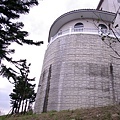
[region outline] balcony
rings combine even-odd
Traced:
[[[112,32],[112,31],[105,29],[100,29],[86,28],[70,28],[68,29],[67,29],[63,31],[62,30],[58,32],[55,36],[51,37],[50,43],[48,44],[50,44],[55,40],[60,37],[67,35],[74,34],[91,34],[102,35],[100,36],[105,35],[107,36],[108,35],[111,37],[115,37],[113,33]],[[117,32],[115,32],[116,36],[119,38],[120,38],[120,34]]]

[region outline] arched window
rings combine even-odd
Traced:
[[[84,27],[83,23],[76,23],[74,26],[74,31],[77,32],[77,31],[80,32],[78,31],[83,31],[83,27]]]
[[[106,25],[102,24],[99,24],[98,28],[99,26],[99,32],[103,33],[107,33],[107,29]]]

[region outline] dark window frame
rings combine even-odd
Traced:
[[[98,26],[99,30],[99,32],[106,33],[107,33],[107,26],[103,24],[99,24]]]

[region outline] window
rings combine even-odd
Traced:
[[[79,31],[83,31],[83,27],[84,27],[83,23],[76,23],[74,26],[74,30],[75,32]]]
[[[103,34],[107,33],[107,27],[103,24],[99,24],[98,28],[99,26],[99,32],[103,33]]]

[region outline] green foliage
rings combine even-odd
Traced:
[[[69,110],[65,110],[58,112],[54,111],[50,111],[47,113],[37,114],[27,115],[29,114],[14,116],[15,117],[10,117],[4,120],[120,120],[120,115],[118,114],[120,111],[120,106],[118,105],[116,106],[111,106],[101,107],[95,108],[83,109],[71,110],[73,111]]]
[[[0,120],[6,120],[6,116],[0,116]]]
[[[20,112],[25,114],[27,112],[25,111],[31,110],[31,105],[35,100],[36,94],[34,90],[35,84],[31,84],[30,82],[35,80],[35,78],[30,79],[29,77],[28,79],[28,77],[30,70],[29,71],[30,63],[29,65],[25,65],[27,64],[25,59],[24,61],[18,62],[20,63],[16,65],[16,66],[19,71],[19,72],[20,73],[16,74],[14,82],[13,81],[14,87],[13,91],[10,95],[12,107],[12,113],[10,114],[18,113]],[[20,109],[21,107],[21,111]]]
[[[9,46],[13,44],[14,43],[16,43],[20,45],[26,44],[31,45],[37,45],[43,44],[43,41],[34,42],[33,40],[26,39],[27,35],[28,37],[28,33],[27,31],[23,31],[22,29],[24,26],[25,25],[21,22],[17,22],[17,19],[19,19],[21,14],[24,14],[29,13],[31,7],[39,4],[37,0],[1,0],[0,3],[0,14],[1,12],[0,19],[0,75],[3,75],[3,77],[7,77],[9,79],[11,77],[15,79],[14,77],[16,73],[15,70],[9,67],[6,67],[5,63],[4,65],[4,61],[6,61],[10,63],[16,64],[17,61],[14,61],[11,55],[15,53],[15,48],[10,49]]]
[[[49,111],[48,113],[50,117],[52,117],[57,114],[55,113],[58,111],[52,110],[54,111]]]
[[[0,14],[1,12],[0,19],[0,75],[7,78],[13,85],[14,83],[14,88],[12,93],[10,95],[12,107],[12,114],[15,113],[19,113],[21,107],[21,112],[25,113],[27,110],[27,109],[31,110],[31,105],[35,100],[36,94],[34,90],[35,85],[33,85],[29,82],[35,80],[35,78],[29,79],[31,78],[28,78],[30,64],[28,65],[26,64],[26,60],[12,60],[14,59],[10,56],[15,53],[15,48],[12,48],[11,50],[10,46],[14,43],[18,43],[17,44],[22,46],[23,44],[34,45],[38,46],[44,43],[41,41],[35,42],[32,40],[27,39],[28,33],[27,31],[22,30],[24,26],[25,25],[21,22],[17,22],[17,19],[19,19],[21,14],[24,14],[29,13],[31,7],[39,4],[37,0],[1,0],[0,3]],[[10,63],[12,63],[12,67],[7,66],[4,64],[5,62]],[[11,79],[9,78],[12,78],[12,81],[10,81]]]

